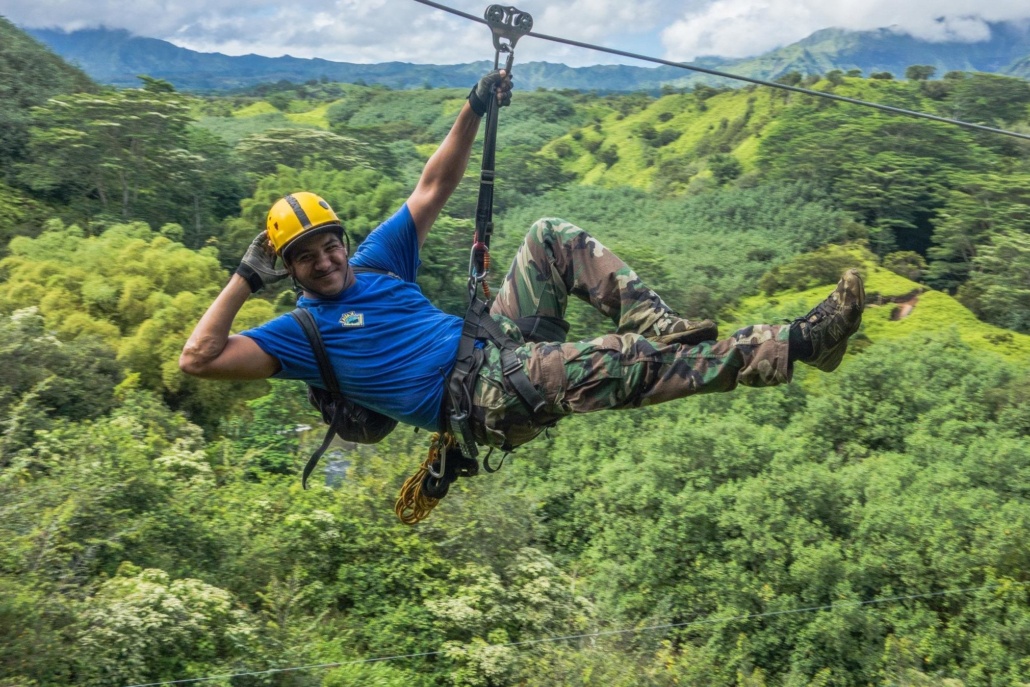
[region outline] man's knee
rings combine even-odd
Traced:
[[[538,219],[531,227],[525,239],[526,243],[548,246],[560,245],[568,242],[572,236],[585,233],[582,229],[562,219],[552,217]]]

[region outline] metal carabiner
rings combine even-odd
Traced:
[[[489,273],[490,260],[489,255],[489,248],[485,243],[478,241],[474,241],[470,254],[469,276],[479,283],[486,279]]]

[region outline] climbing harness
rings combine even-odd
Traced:
[[[489,341],[500,349],[503,377],[534,418],[538,417],[546,402],[528,378],[515,351],[518,346],[489,314],[490,289],[487,281],[491,263],[489,250],[493,227],[493,198],[498,110],[497,98],[490,97],[487,106],[480,180],[473,241],[470,253],[468,285],[469,305],[465,315],[455,363],[446,383],[445,400],[441,415],[441,431],[433,437],[429,455],[418,472],[406,482],[395,505],[398,517],[408,525],[422,520],[447,492],[451,483],[460,476],[473,476],[479,473],[479,451],[472,428],[471,415],[475,380],[485,358],[484,344]],[[531,15],[512,7],[490,4],[485,13],[485,21],[492,31],[495,50],[494,70],[499,69],[502,52],[506,55],[504,69],[510,75],[514,57],[514,50],[517,40],[531,31],[533,23]],[[529,317],[515,322],[529,341],[564,340],[569,325],[551,318]],[[488,463],[489,452],[482,463],[486,472],[494,472]]]

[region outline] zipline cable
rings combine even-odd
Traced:
[[[1012,586],[1025,587],[1030,583],[1012,581],[971,588],[946,590],[918,594],[902,595],[859,601],[847,602],[726,617],[707,618],[698,620],[641,627],[574,634],[487,645],[487,648],[510,648],[557,642],[672,629],[680,629],[718,623],[750,620],[819,611],[858,607],[902,601],[932,598],[978,592]],[[367,664],[414,658],[422,658],[441,655],[443,650],[376,657],[358,660],[280,668],[159,682],[133,684],[126,687],[159,687],[231,679],[231,678],[340,667],[350,665]]]
[[[681,62],[677,62],[597,45],[529,31],[526,35],[544,40],[674,67],[680,68],[724,78],[770,87],[861,106],[869,107],[892,113],[916,117],[958,126],[973,130],[1009,136],[1030,141],[1030,134],[1027,134],[906,109],[820,91],[743,76]],[[487,24],[484,19],[429,0],[416,0],[414,1],[479,23]]]

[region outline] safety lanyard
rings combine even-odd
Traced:
[[[492,213],[495,172],[495,156],[498,119],[498,106],[496,97],[491,96],[487,106],[479,192],[476,211],[475,232],[470,257],[468,286],[470,303],[475,299],[480,285],[485,298],[490,298],[489,286],[486,281],[490,266],[489,244],[493,229]],[[514,56],[514,49],[518,39],[532,31],[533,21],[530,15],[513,7],[504,7],[500,5],[490,5],[486,11],[484,17],[493,34],[495,53],[494,70],[499,69],[501,53],[506,53],[505,71],[510,77]]]

